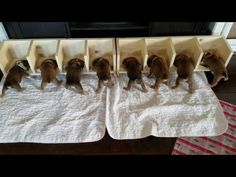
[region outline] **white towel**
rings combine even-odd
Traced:
[[[72,91],[65,89],[63,85],[58,88],[53,83],[45,87],[45,91],[42,93],[38,88],[41,82],[40,76],[30,77],[30,80],[24,78],[21,85],[27,89],[20,93],[12,89],[8,89],[0,100],[0,143],[19,142],[57,143],[70,143],[91,142],[101,140],[105,133],[105,114],[106,90],[104,89],[101,95],[96,94],[95,91],[97,84],[97,80],[96,76],[83,75],[81,83],[87,95],[81,95]],[[65,76],[60,76],[59,78],[65,81]]]
[[[22,81],[22,86],[27,88],[21,94],[9,88],[5,93],[4,97],[0,99],[0,143],[17,142],[59,143],[77,143],[98,141],[103,138],[106,126],[110,135],[115,139],[134,139],[146,137],[150,135],[161,137],[196,136],[214,136],[225,132],[227,126],[227,122],[215,94],[207,84],[206,76],[202,73],[195,73],[194,76],[195,93],[191,95],[187,93],[187,84],[181,83],[180,88],[173,91],[162,83],[158,93],[154,91],[148,86],[155,81],[143,77],[149,91],[148,93],[143,93],[136,89],[140,85],[134,86],[130,92],[123,90],[123,86],[126,86],[128,79],[126,75],[120,75],[112,89],[104,88],[101,95],[96,94],[95,90],[97,86],[97,79],[96,75],[83,75],[81,82],[87,95],[81,95],[66,89],[62,85],[58,88],[53,84],[48,85],[43,93],[38,88],[41,81],[40,77],[36,77],[31,76],[29,81],[27,78]],[[65,75],[59,77],[65,81]],[[174,73],[171,77],[177,77]]]
[[[149,91],[148,93],[143,93],[138,89],[141,85],[135,85],[129,92],[123,90],[123,86],[126,86],[128,81],[126,74],[120,75],[119,80],[115,85],[115,86],[112,90],[108,90],[106,117],[106,125],[108,132],[113,139],[137,139],[146,137],[152,135],[158,137],[168,137],[191,136],[215,136],[224,133],[227,128],[227,121],[223,113],[223,111],[216,96],[208,84],[206,77],[204,73],[194,73],[194,78],[195,94],[188,94],[188,87],[187,83],[181,83],[179,89],[173,90],[164,84],[161,84],[158,93],[149,87],[154,83],[154,79],[149,79],[145,76],[143,77]],[[174,85],[177,75],[174,71],[171,75],[172,80],[171,85]]]

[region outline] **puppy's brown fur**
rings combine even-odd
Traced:
[[[15,88],[18,91],[22,91],[26,89],[24,87],[23,89],[20,85],[21,82],[23,77],[25,77],[29,75],[27,72],[28,71],[30,67],[27,61],[26,60],[22,60],[21,62],[24,66],[27,69],[25,70],[16,64],[13,67],[9,72],[6,78],[6,80],[4,84],[3,90],[3,94],[5,90],[9,87]]]
[[[93,61],[93,66],[97,73],[97,75],[99,79],[97,88],[96,92],[101,92],[101,90],[104,84],[104,81],[108,80],[108,86],[110,89],[113,85],[113,83],[111,77],[111,72],[110,65],[108,60],[102,57],[98,58]]]
[[[60,85],[62,81],[60,81],[56,78],[57,74],[57,66],[58,68],[56,61],[53,59],[47,59],[43,61],[40,67],[41,72],[42,80],[40,88],[42,90],[44,90],[45,86],[49,83],[53,82],[54,83],[58,86]]]
[[[147,90],[142,78],[141,65],[135,57],[131,57],[124,59],[123,64],[125,67],[127,71],[127,75],[129,79],[127,87],[122,88],[128,91],[131,89],[132,84],[136,81],[140,84],[141,84],[142,90],[143,92],[147,92]]]
[[[80,74],[82,70],[84,67],[84,61],[80,59],[76,58],[75,59],[71,59],[68,63],[66,69],[67,72],[66,77],[66,87],[67,89],[72,86],[76,86],[74,87],[81,93],[83,93],[83,88],[80,82]]]
[[[208,51],[204,53],[201,63],[201,65],[208,67],[212,72],[214,76],[213,83],[212,82],[211,87],[215,87],[222,78],[224,78],[224,81],[228,80],[228,73],[223,61],[220,57],[216,56],[213,52],[209,51]]]
[[[169,76],[169,69],[167,61],[162,58],[155,55],[151,55],[148,59],[147,64],[150,69],[150,72],[148,77],[151,77],[151,75],[154,75],[156,80],[155,79],[155,84],[150,87],[156,90],[159,88],[159,84],[162,82],[165,82],[163,83],[168,84]]]
[[[177,55],[174,62],[174,66],[177,67],[177,72],[178,76],[176,80],[176,85],[171,89],[175,89],[179,87],[180,81],[185,80],[186,80],[189,86],[189,93],[193,93],[194,91],[193,83],[192,78],[194,68],[194,64],[193,60],[189,57],[183,54],[178,54],[180,55]]]

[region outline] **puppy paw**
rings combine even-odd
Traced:
[[[228,76],[227,78],[224,78],[224,81],[227,81],[228,80]]]
[[[21,88],[17,89],[18,92],[22,92],[27,89],[25,88]]]
[[[96,93],[101,93],[102,89],[96,89]]]
[[[143,89],[142,92],[147,93],[149,91],[147,89]]]
[[[152,85],[149,87],[155,90],[157,90],[157,86],[156,88],[155,85]]]
[[[173,89],[177,89],[177,86],[172,86],[174,87],[170,87]]]
[[[84,91],[80,94],[85,95],[89,95],[89,92],[88,91]]]
[[[129,91],[130,89],[126,87],[123,87],[124,90]]]
[[[44,88],[40,87],[38,89],[43,92],[44,90]]]
[[[85,95],[84,91],[82,90],[83,91],[78,91],[79,94],[84,95]]]
[[[109,83],[108,88],[112,88],[114,85],[114,83],[111,84],[110,85]]]
[[[195,93],[194,92],[194,90],[189,90],[188,92],[191,94]]]

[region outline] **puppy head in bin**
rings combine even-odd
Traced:
[[[75,59],[71,59],[68,63],[67,68],[70,67],[70,68],[79,69],[83,69],[85,64],[86,63],[82,60],[78,58],[73,58]]]
[[[188,56],[184,54],[178,54],[175,58],[174,62],[174,66],[177,67],[181,65],[184,65],[190,62],[194,67],[194,63],[192,59]]]
[[[141,69],[140,66],[141,68],[141,65],[138,60],[137,58],[133,57],[127,57],[129,58],[125,58],[122,63],[124,65],[126,69],[130,69],[134,67],[136,68],[140,68]]]
[[[49,65],[53,65],[56,69],[58,66],[56,60],[51,58],[47,58],[49,59],[45,59],[42,63],[42,64],[47,65],[48,64]]]
[[[206,66],[207,66],[210,58],[215,58],[216,56],[213,51],[212,51],[208,50],[210,51],[205,51],[202,58],[201,63],[201,65]]]
[[[104,66],[109,67],[110,67],[110,64],[108,60],[102,57],[98,58],[96,58],[93,62],[93,66],[94,70],[98,70],[99,68],[103,68]]]
[[[161,58],[155,55],[150,55],[152,56],[148,57],[147,64],[147,65],[150,69],[153,59],[156,58]]]
[[[28,71],[30,70],[30,68],[29,64],[27,60],[20,60],[15,62],[17,63],[14,65],[16,65],[22,68],[23,70]]]

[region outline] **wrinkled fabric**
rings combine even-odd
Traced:
[[[107,103],[106,127],[111,137],[115,139],[137,139],[146,137],[152,135],[158,137],[170,137],[193,136],[215,136],[224,133],[227,128],[227,121],[224,115],[218,99],[210,87],[204,73],[194,73],[193,78],[195,90],[193,94],[188,94],[188,86],[186,82],[182,82],[177,90],[173,90],[165,84],[161,84],[158,92],[149,87],[154,84],[155,79],[148,79],[145,75],[143,78],[149,92],[145,93],[141,92],[141,86],[137,84],[134,85],[130,91],[123,90],[123,87],[127,85],[128,81],[126,74],[120,74],[119,79],[112,90],[108,90]],[[171,72],[171,86],[175,85],[175,81],[177,76],[176,72]]]
[[[101,95],[96,94],[95,90],[97,86],[97,78],[91,75],[87,75],[81,77],[81,83],[85,91],[85,96],[66,89],[63,85],[59,87],[51,83],[46,86],[43,92],[37,88],[41,85],[41,78],[38,76],[32,76],[28,79],[23,79],[21,85],[27,89],[20,93],[12,89],[6,90],[5,95],[0,100],[0,142],[27,142],[50,143],[70,143],[91,142],[101,140],[105,133],[105,116],[106,90],[104,89]],[[65,84],[65,76],[60,76],[58,80],[63,79]]]

